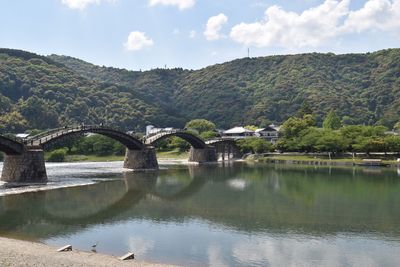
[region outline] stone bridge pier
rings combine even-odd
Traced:
[[[213,146],[207,146],[204,148],[197,148],[191,147],[189,153],[189,162],[205,163],[212,162],[217,162],[217,157],[216,148]]]
[[[45,165],[44,154],[43,150],[39,149],[29,149],[24,151],[18,155],[5,155],[2,173],[1,180],[6,182],[25,183],[43,183],[47,182],[47,175]]]
[[[219,144],[214,144],[215,148],[216,146],[217,153],[217,157],[221,159],[222,161],[236,159],[240,159],[242,156],[242,154],[237,146],[233,143],[223,143]]]
[[[126,152],[124,162],[124,168],[128,169],[137,170],[156,170],[158,169],[158,165],[155,148],[151,146],[146,146],[141,149],[136,150],[130,149],[126,149]]]

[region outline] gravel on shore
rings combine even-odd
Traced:
[[[122,261],[115,257],[107,255],[74,250],[69,252],[56,252],[57,248],[52,247],[44,244],[17,240],[0,237],[0,267],[15,266],[41,266],[49,266],[53,267],[64,266],[72,267],[79,266],[118,266],[151,267],[172,266],[170,265],[157,264],[138,261],[136,260]]]

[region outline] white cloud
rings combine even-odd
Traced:
[[[153,40],[149,38],[148,38],[144,32],[134,31],[130,33],[127,40],[124,44],[124,46],[127,50],[131,51],[135,51],[140,50],[146,47],[153,46],[154,44]]]
[[[368,0],[361,9],[353,11],[349,9],[350,0],[327,0],[318,6],[308,9],[301,13],[287,11],[276,5],[269,7],[265,13],[265,18],[261,21],[250,23],[241,23],[235,26],[231,29],[230,36],[234,41],[247,45],[252,45],[260,47],[277,46],[288,48],[311,47],[316,47],[325,44],[335,38],[345,34],[370,30],[389,31],[400,31],[400,0]]]
[[[190,8],[194,6],[195,4],[195,0],[149,0],[149,2],[150,6],[161,5],[177,6],[180,10],[182,10]]]
[[[66,5],[67,6],[72,9],[77,9],[82,10],[86,8],[88,6],[92,4],[99,4],[104,0],[62,0],[62,4]],[[114,3],[117,0],[105,0],[108,2]]]
[[[194,30],[192,30],[191,32],[190,30],[189,37],[189,38],[193,39],[196,38],[197,34],[198,33]]]
[[[350,12],[347,19],[342,28],[344,32],[361,32],[370,30],[389,31],[400,31],[400,0],[388,1],[390,0],[370,0],[365,3],[364,7],[358,10]]]
[[[222,36],[220,33],[221,30],[223,25],[228,22],[228,18],[225,14],[221,13],[221,14],[209,18],[208,23],[207,21],[206,29],[204,32],[204,36],[205,36],[207,40],[211,41],[212,40],[217,40],[222,38]]]
[[[288,47],[317,46],[336,35],[337,28],[341,20],[348,12],[349,0],[339,1],[327,0],[319,6],[306,10],[300,14],[283,10],[281,7],[275,5],[268,8],[265,13],[265,18],[263,21],[249,24],[242,23],[233,27],[230,34],[231,38],[236,41],[247,45],[264,46],[270,46],[274,45]]]

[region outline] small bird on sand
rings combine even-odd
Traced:
[[[97,252],[96,248],[99,242],[97,241],[93,246],[92,244],[92,248],[91,251],[95,253]]]

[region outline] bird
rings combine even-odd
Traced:
[[[97,252],[96,248],[99,242],[98,240],[93,246],[92,244],[92,248],[91,251],[95,253]]]

